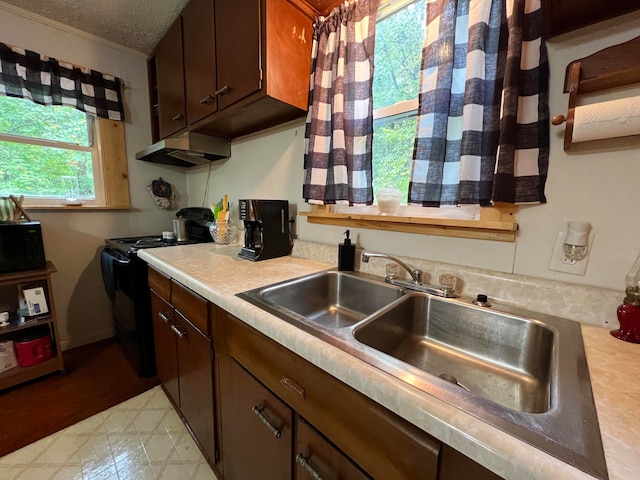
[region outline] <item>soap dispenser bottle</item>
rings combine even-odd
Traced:
[[[343,271],[354,271],[355,261],[355,245],[351,244],[351,240],[349,237],[350,231],[346,229],[344,243],[339,244],[338,257],[338,270]]]

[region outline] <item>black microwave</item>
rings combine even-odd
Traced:
[[[4,221],[0,223],[0,273],[7,273],[21,271],[42,269],[46,267],[46,262],[40,222],[37,221],[11,222]]]

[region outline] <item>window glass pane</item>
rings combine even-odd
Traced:
[[[62,176],[72,176],[78,178],[79,195],[80,199],[89,200],[95,198],[95,193],[92,156],[91,152],[87,152],[4,141],[0,141],[0,195],[5,196],[9,194],[40,198],[64,198],[65,194]]]
[[[374,135],[372,167],[373,171],[373,183],[374,195],[380,188],[395,188],[404,194],[402,204],[406,204],[406,199],[409,185],[414,141],[417,117],[414,115],[402,118],[387,120],[383,119],[374,122]]]
[[[373,85],[373,108],[377,109],[392,105],[400,101],[409,100],[417,98],[422,45],[424,40],[426,25],[425,0],[419,0],[376,22],[375,55],[375,69]]]
[[[4,96],[0,96],[0,133],[72,143],[84,146],[89,146],[89,137],[87,119],[87,114],[69,106],[45,106],[37,104],[29,100]]]

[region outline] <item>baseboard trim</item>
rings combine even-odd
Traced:
[[[93,332],[89,334],[83,336],[64,339],[60,339],[60,347],[62,351],[63,351],[78,347],[92,343],[109,338],[116,336],[113,328],[109,328],[97,332]]]

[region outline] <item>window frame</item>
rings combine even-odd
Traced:
[[[99,169],[94,171],[94,179],[99,177],[102,185],[103,199],[102,204],[92,204],[84,203],[80,205],[50,204],[27,204],[22,207],[27,211],[72,211],[109,210],[125,210],[131,208],[128,178],[128,165],[125,141],[125,130],[123,121],[95,117],[95,144],[101,158],[101,164]]]
[[[91,199],[82,199],[82,204],[90,206],[100,206],[104,205],[104,185],[102,171],[102,155],[100,141],[100,133],[96,116],[89,114],[85,114],[87,119],[86,121],[89,140],[89,145],[82,145],[75,143],[49,139],[2,133],[0,133],[0,141],[45,147],[56,148],[70,151],[85,152],[91,154],[95,198]],[[30,196],[22,191],[17,193],[24,196],[23,207],[27,208],[34,205],[49,206],[56,206],[65,202],[64,198],[60,197],[46,197]]]

